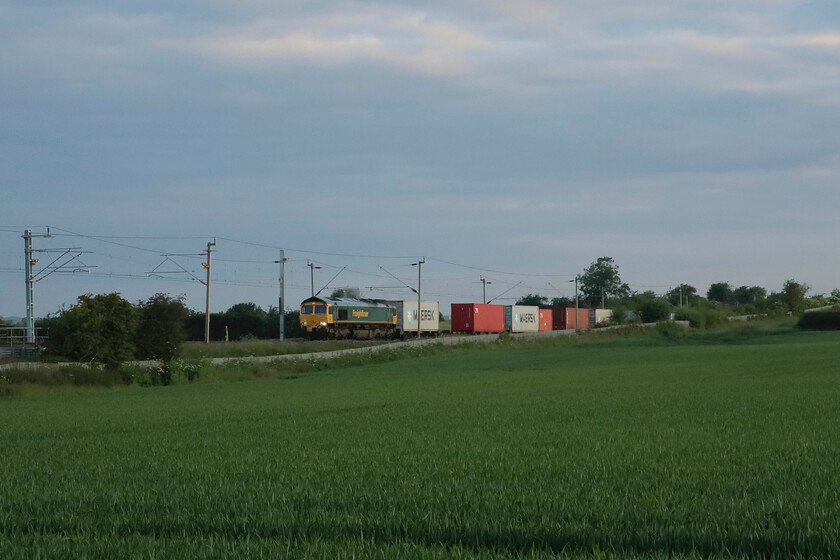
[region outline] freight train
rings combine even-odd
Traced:
[[[416,301],[401,301],[345,298],[327,298],[311,297],[301,302],[300,319],[302,328],[310,338],[353,339],[388,339],[422,335],[436,335],[440,333],[439,303],[434,301],[421,301],[419,314]],[[543,308],[517,305],[507,306],[491,304],[453,303],[451,307],[451,333],[470,333],[531,332],[587,328],[596,321],[590,320],[591,310],[583,308]]]

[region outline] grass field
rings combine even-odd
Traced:
[[[462,349],[427,357],[237,383],[212,383],[0,398],[0,558],[507,558],[585,557],[590,558],[835,558],[840,556],[840,341],[837,333],[747,330],[669,338],[647,336],[574,345],[564,342],[511,343]]]
[[[238,357],[279,355],[329,351],[378,345],[383,342],[349,340],[341,341],[312,341],[290,340],[283,341],[275,340],[247,340],[243,341],[223,342],[213,342],[208,345],[202,342],[188,342],[182,346],[181,355],[187,359],[197,359],[223,357]]]

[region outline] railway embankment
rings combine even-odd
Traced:
[[[400,341],[396,341],[379,345],[318,352],[256,356],[223,357],[207,358],[207,362],[214,364],[221,364],[233,362],[269,362],[283,360],[291,360],[326,359],[355,354],[372,353],[406,347],[415,347],[433,344],[448,346],[463,344],[476,344],[494,342],[502,335],[517,339],[530,339],[549,338],[563,336],[572,336],[580,332],[585,332],[591,329],[581,329],[580,331],[570,330],[544,331],[529,333],[506,333],[463,335],[451,335]],[[59,362],[55,363],[35,362],[16,362],[14,363],[0,364],[0,371],[12,369],[20,369],[59,368],[65,366],[74,366],[87,365],[76,362]],[[156,367],[162,364],[159,360],[127,362],[127,365],[139,367]],[[688,329],[688,321],[676,321],[674,322]],[[657,323],[651,323],[638,326],[647,327],[654,327]],[[604,327],[596,330],[616,329],[623,327]]]

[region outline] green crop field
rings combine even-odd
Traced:
[[[0,398],[0,558],[660,558],[840,558],[840,337],[837,333],[747,332],[740,334],[606,340],[585,344],[555,342],[507,343],[385,363],[282,376],[267,380],[116,389]]]

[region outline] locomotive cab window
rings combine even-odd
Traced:
[[[327,306],[325,305],[316,305],[315,308],[315,314],[326,314],[327,312]]]
[[[312,314],[313,312],[313,306],[311,305],[303,305],[302,308],[301,313],[305,315]]]

